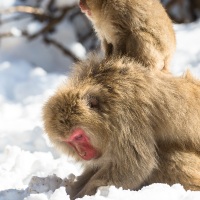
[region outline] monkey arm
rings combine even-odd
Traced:
[[[85,170],[82,175],[78,176],[76,181],[75,181],[71,187],[71,190],[70,199],[76,199],[76,198],[84,196],[84,193],[82,196],[79,194],[83,194],[81,192],[82,190],[89,181],[91,177],[92,177],[95,172],[95,170],[90,168],[89,168]]]
[[[104,167],[86,169],[82,175],[77,178],[77,180],[72,187],[71,199],[74,200],[74,199],[83,197],[85,195],[94,195],[99,187],[104,186],[109,186],[113,185],[116,187],[123,187],[123,189],[139,189],[143,185],[150,175],[154,167],[148,165],[154,165],[155,160],[152,161],[151,158],[143,157],[135,153],[131,154],[124,152],[124,157],[119,159],[117,157],[110,162],[109,161],[102,166]]]
[[[95,169],[86,170],[82,175],[78,177],[72,188],[72,192],[70,196],[72,200],[83,197],[85,195],[94,195],[99,187],[102,186],[112,185],[115,184],[111,181],[113,177],[112,177],[113,175],[111,171],[109,171],[109,167],[108,166],[104,166],[102,170],[102,168],[94,170]],[[118,172],[116,171],[115,173],[117,174]]]

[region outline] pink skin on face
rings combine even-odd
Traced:
[[[70,145],[75,149],[77,153],[81,158],[85,160],[89,160],[97,158],[99,155],[98,151],[94,148],[90,142],[89,138],[86,134],[84,130],[80,128],[76,128],[78,129],[73,130],[72,134],[65,141],[66,143]]]
[[[91,12],[89,8],[86,3],[86,0],[80,0],[79,5],[80,8],[82,12],[88,15],[89,16],[91,16]]]

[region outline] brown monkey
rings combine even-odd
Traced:
[[[80,8],[88,17],[92,21],[97,34],[101,40],[102,46],[105,52],[106,56],[113,55],[126,55],[134,58],[146,67],[151,68],[163,69],[167,70],[169,68],[170,62],[176,46],[175,35],[171,21],[161,4],[158,0],[93,0],[80,0]]]
[[[163,73],[157,70],[149,70],[131,59],[127,58],[98,60],[98,58],[93,57],[75,65],[75,70],[69,78],[67,82],[59,87],[55,94],[50,98],[44,106],[43,115],[45,130],[53,144],[65,153],[72,156],[78,161],[82,162],[85,169],[83,173],[72,186],[71,199],[94,194],[99,186],[113,185],[127,189],[138,189],[145,185],[152,183],[159,182],[171,184],[178,183],[184,184],[185,189],[200,190],[200,122],[200,82],[193,79],[188,73],[187,77],[174,77],[169,74]]]

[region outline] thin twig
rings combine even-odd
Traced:
[[[37,8],[29,6],[14,6],[16,7],[12,7],[0,10],[0,14],[7,14],[14,13],[18,12],[31,14],[34,15],[44,16],[48,16],[43,9],[39,8]]]
[[[0,33],[0,38],[13,37],[15,35],[10,32],[6,32],[8,33]]]
[[[47,7],[48,10],[51,11],[54,4],[55,4],[55,0],[50,0]]]
[[[52,39],[45,37],[44,36],[44,40],[47,44],[51,44],[55,46],[59,49],[65,54],[63,55],[70,56],[74,61],[75,62],[80,61],[78,60],[80,59],[69,50],[64,47],[58,42]]]
[[[59,14],[61,15],[55,18],[52,18],[46,26],[38,32],[34,34],[29,37],[30,40],[34,39],[39,36],[39,35],[44,34],[52,30],[56,25],[62,21],[68,11],[74,7],[76,6],[70,6],[72,7],[67,7],[63,9],[61,14]]]

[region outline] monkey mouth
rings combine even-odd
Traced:
[[[81,158],[85,160],[89,160],[88,161],[92,159],[96,159],[98,156],[98,154],[96,150],[93,146],[89,144],[85,144],[84,146],[84,144],[81,146],[68,142],[68,145],[69,143],[72,147]]]
[[[70,136],[66,139],[62,140],[66,143],[73,148],[78,155],[84,160],[88,161],[92,159],[96,159],[100,156],[99,153],[92,144],[89,137],[87,135],[84,130],[80,128],[77,128],[72,131]]]
[[[83,149],[75,145],[72,145],[71,143],[72,148],[74,148],[77,153],[82,159],[86,160],[90,160],[94,157],[96,156],[91,156],[91,154],[88,158],[87,152]]]

